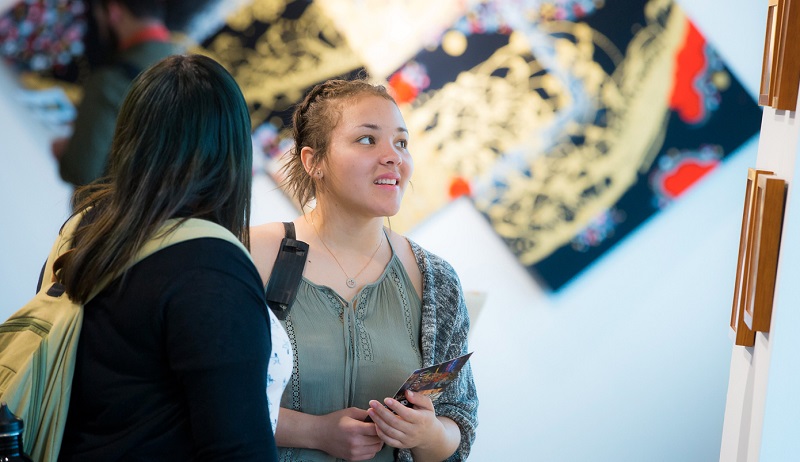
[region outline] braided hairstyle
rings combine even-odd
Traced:
[[[284,176],[283,186],[287,188],[303,209],[316,196],[318,189],[324,187],[323,180],[315,178],[312,174],[316,167],[325,163],[327,159],[331,134],[340,121],[345,103],[366,96],[377,96],[396,103],[383,85],[372,84],[363,79],[349,80],[339,80],[333,79],[317,85],[309,92],[300,104],[296,106],[293,116],[293,134],[294,146],[284,155],[285,163],[281,170]],[[307,172],[301,160],[301,152],[304,146],[314,149],[314,154],[311,169]]]

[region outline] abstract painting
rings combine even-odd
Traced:
[[[400,223],[411,226],[460,195],[467,195],[529,272],[549,289],[558,290],[651,217],[670,204],[753,135],[760,127],[760,109],[675,2],[663,0],[618,0],[614,2],[571,1],[551,2],[503,1],[480,3],[444,32],[437,48],[422,51],[388,78],[409,123],[417,170]]]
[[[288,132],[292,108],[313,85],[330,78],[363,75],[387,86],[396,99],[408,125],[416,170],[399,215],[391,219],[394,229],[406,232],[457,198],[467,196],[524,267],[549,290],[559,290],[660,211],[669,206],[759,131],[762,111],[680,7],[673,0],[452,0],[432,2],[419,0],[256,0],[242,3],[196,45],[195,51],[210,55],[225,65],[240,83],[250,108],[257,162],[255,173],[265,172],[279,181],[280,156],[292,145]],[[76,9],[71,12],[79,22],[84,11]],[[10,23],[0,21],[0,39],[4,28]]]

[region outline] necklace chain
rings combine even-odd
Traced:
[[[367,262],[355,276],[350,277],[334,254],[330,249],[322,238],[317,229],[314,222],[313,212],[311,215],[311,224],[318,238],[328,252],[332,257],[346,277],[345,285],[350,288],[354,288],[356,285],[356,279],[370,264],[381,247],[383,242],[383,237],[381,237],[378,245]]]

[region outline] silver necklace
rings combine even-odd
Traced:
[[[369,265],[374,258],[378,251],[382,247],[383,238],[381,237],[378,245],[368,261],[354,277],[350,277],[336,257],[321,237],[314,223],[313,212],[311,215],[311,223],[317,237],[332,257],[346,277],[345,285],[350,288],[354,288],[356,285],[356,279]]]

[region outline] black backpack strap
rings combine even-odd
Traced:
[[[295,227],[294,226],[293,222],[283,222],[283,224],[285,231],[285,237],[288,239],[296,239]]]
[[[280,249],[275,261],[266,289],[267,304],[276,316],[282,320],[288,316],[291,306],[295,299],[302,275],[309,247],[307,243],[297,240],[294,225],[290,222],[284,222],[285,236],[281,242]]]

